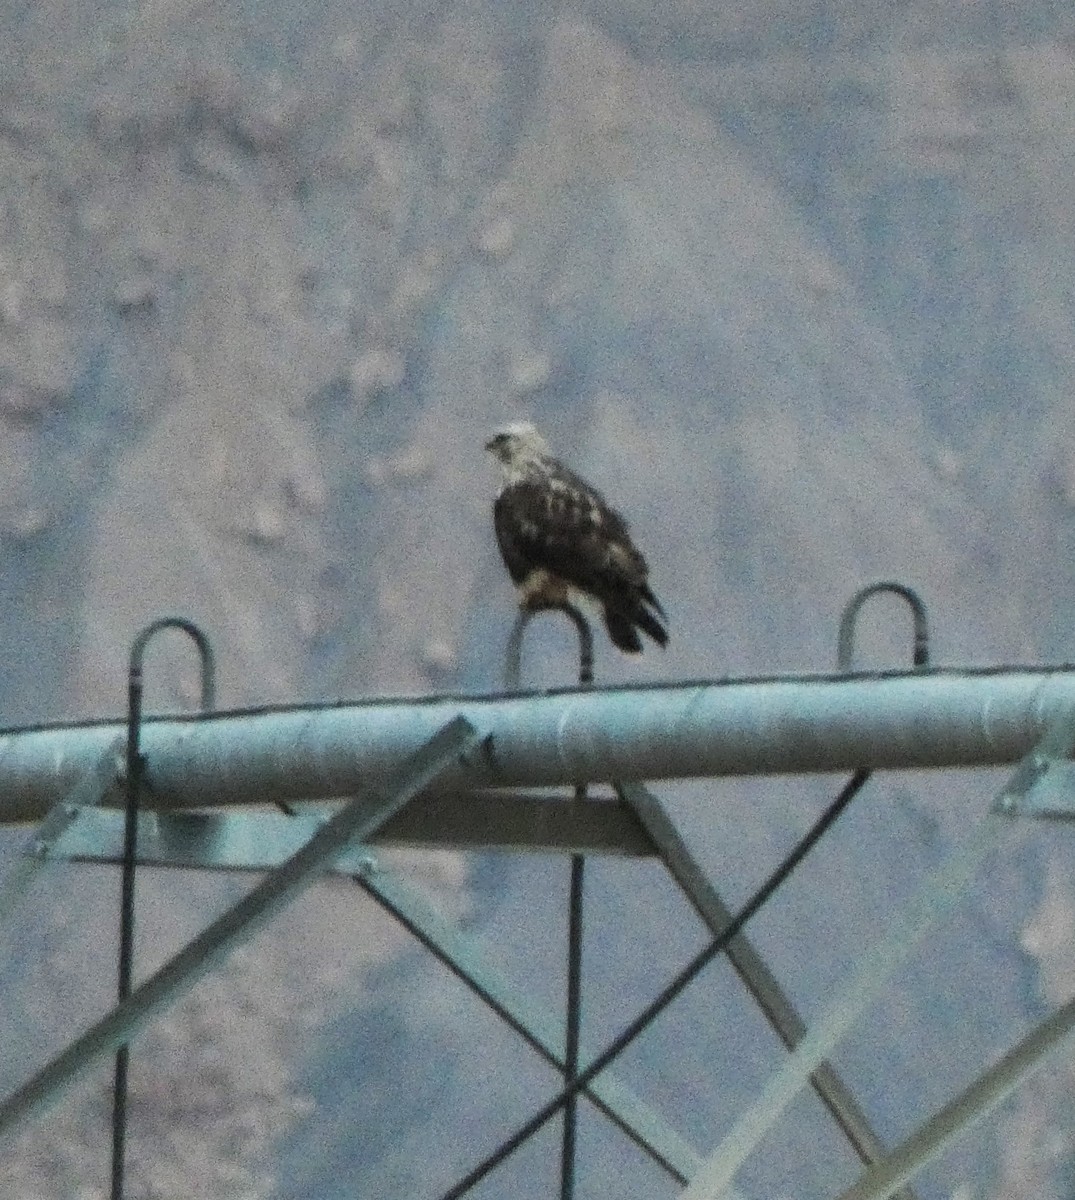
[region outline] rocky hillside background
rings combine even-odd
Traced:
[[[1058,661],[1075,657],[1070,605],[1075,559],[1075,19],[1054,3],[698,3],[410,2],[226,5],[40,2],[0,5],[0,630],[0,698],[7,725],[120,712],[129,640],[153,616],[179,611],[212,635],[224,705],[496,686],[514,605],[489,529],[493,472],[480,447],[493,425],[526,414],[631,516],[674,626],[669,650],[631,663],[600,647],[601,681],[830,669],[839,606],[863,582],[894,577],[918,586],[931,606],[936,662]],[[549,1077],[353,889],[321,885],[174,1009],[135,1047],[129,1192],[133,1197],[262,1200],[438,1194],[547,1094]],[[836,1060],[888,1139],[895,1142],[1071,992],[1075,899],[1071,837],[1038,827],[998,860],[972,902],[923,952]],[[996,775],[903,776],[875,784],[757,924],[754,935],[808,1017],[826,1003],[854,957],[988,802]],[[0,1084],[8,1090],[109,1004],[117,882],[111,870],[52,869],[13,928],[0,970]],[[727,970],[715,967],[627,1058],[622,1071],[703,1149],[715,1144],[781,1057]],[[600,863],[591,870],[589,1031],[610,1034],[701,944],[691,916],[654,869]],[[1073,1189],[1072,1062],[1059,1059],[921,1180],[922,1197],[1059,1200]],[[554,860],[439,857],[407,864],[444,908],[490,938],[507,970],[557,1002],[565,864]],[[838,783],[786,780],[664,789],[678,821],[731,903],[745,898]],[[0,1154],[0,1192],[26,1200],[106,1195],[109,1079],[102,1070]],[[854,1162],[806,1099],[740,1179],[746,1196],[820,1198],[852,1182]],[[140,974],[160,963],[249,881],[145,872],[140,888]],[[677,1191],[596,1119],[585,1116],[580,1195],[652,1198]],[[475,1194],[548,1196],[557,1143],[550,1133]],[[862,656],[873,663],[910,661],[904,615],[880,602],[863,625]],[[155,706],[191,705],[198,690],[184,650],[167,647],[150,664]],[[570,647],[543,629],[528,668],[535,683],[570,679]],[[0,837],[8,860],[26,833]]]

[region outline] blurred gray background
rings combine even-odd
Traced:
[[[896,577],[920,588],[933,616],[935,662],[1061,661],[1075,656],[1070,604],[1075,540],[1075,16],[1050,0],[702,4],[472,0],[225,4],[40,1],[0,4],[0,701],[5,725],[121,712],[130,638],[162,612],[195,617],[214,639],[224,705],[496,687],[515,603],[491,536],[492,465],[480,449],[492,426],[526,415],[629,515],[673,624],[670,649],[631,662],[600,644],[600,682],[831,669],[839,606],[862,583]],[[323,883],[177,1006],[134,1049],[130,1196],[246,1200],[435,1197],[548,1095],[552,1076],[350,886]],[[1072,838],[1051,826],[998,859],[972,900],[915,959],[836,1058],[888,1141],[897,1141],[1075,989]],[[994,773],[895,776],[872,785],[753,930],[807,1018],[828,1001],[855,957],[989,802]],[[53,868],[6,937],[0,972],[0,1085],[9,1090],[110,1003],[117,880],[109,869]],[[725,965],[714,966],[626,1057],[621,1073],[707,1150],[764,1083],[782,1055]],[[702,942],[695,920],[656,868],[603,862],[590,871],[587,1032],[595,1042],[614,1033]],[[559,1004],[566,864],[556,859],[411,855],[406,869],[525,985]],[[1075,1192],[1074,1064],[1060,1058],[921,1179],[927,1200],[1061,1200]],[[691,844],[730,902],[743,901],[840,783],[783,779],[661,789]],[[0,1194],[25,1200],[105,1196],[110,1076],[103,1069],[0,1151]],[[856,1178],[850,1153],[807,1097],[741,1175],[750,1200],[820,1200]],[[250,883],[245,879],[144,872],[140,883],[139,975],[151,970]],[[584,1108],[580,1197],[665,1198],[677,1189]],[[558,1136],[550,1129],[473,1194],[529,1200],[553,1194]],[[863,662],[910,664],[905,614],[882,600],[862,623]],[[184,650],[168,645],[151,656],[151,707],[191,705],[198,685]],[[532,682],[569,682],[574,668],[566,633],[545,627],[529,645]],[[4,832],[0,854],[8,862],[26,833]]]

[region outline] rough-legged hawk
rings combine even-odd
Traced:
[[[666,614],[647,582],[649,567],[631,540],[625,519],[608,505],[600,493],[550,455],[548,444],[532,424],[522,421],[499,430],[485,446],[501,463],[504,482],[494,504],[494,526],[500,550],[524,608],[537,609],[554,606],[583,597],[598,604],[612,642],[624,652],[637,653],[642,649],[639,629],[663,647],[667,643]]]

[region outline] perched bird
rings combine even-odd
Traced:
[[[498,431],[485,446],[502,464],[503,483],[494,505],[494,526],[501,554],[519,594],[521,608],[535,610],[587,599],[600,607],[611,641],[623,652],[638,653],[642,648],[639,629],[663,647],[667,643],[666,614],[647,582],[648,568],[645,559],[632,542],[625,519],[605,502],[604,496],[550,455],[548,443],[531,423],[519,421]]]

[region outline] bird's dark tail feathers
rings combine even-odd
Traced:
[[[640,595],[645,604],[649,605],[662,618],[667,620],[667,615],[661,604],[651,589],[647,584],[643,583],[639,589]],[[661,645],[666,644],[658,639],[657,639]],[[664,640],[667,641],[667,634]]]
[[[613,644],[626,653],[641,653],[642,643],[638,632],[639,628],[661,647],[667,645],[668,635],[666,628],[647,606],[647,602],[662,618],[666,614],[648,587],[643,585],[634,605],[627,612],[621,607],[614,608],[606,602],[604,609],[605,624]]]

